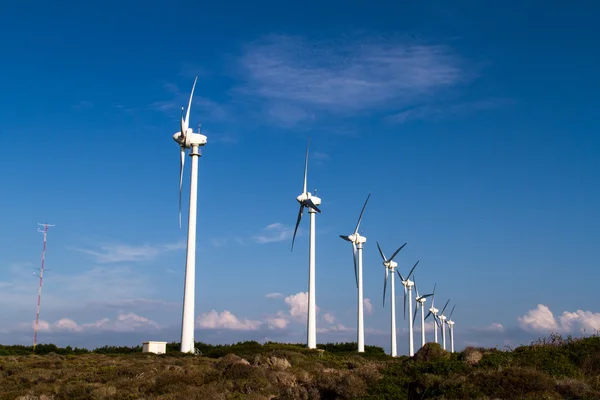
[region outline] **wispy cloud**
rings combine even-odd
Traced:
[[[279,298],[283,297],[283,294],[275,292],[276,293],[269,293],[264,296],[267,298],[273,298],[271,299]]]
[[[283,241],[292,237],[292,229],[289,227],[281,223],[273,223],[263,228],[262,228],[260,233],[253,236],[253,239],[256,243],[263,244]]]
[[[371,315],[373,311],[373,306],[370,299],[368,298],[364,298],[363,301],[363,306],[364,310],[367,315]]]
[[[269,35],[247,45],[240,60],[246,83],[237,89],[238,93],[261,97],[269,116],[283,123],[292,125],[310,118],[321,112],[342,114],[368,111],[378,108],[386,109],[416,104],[446,88],[452,87],[472,77],[472,73],[466,70],[464,61],[449,46],[411,43],[401,39],[383,38],[311,42],[301,37],[281,35]]]
[[[141,245],[113,244],[100,246],[100,248],[95,250],[76,247],[68,247],[73,250],[92,256],[97,263],[110,263],[133,262],[140,262],[152,260],[161,254],[167,252],[186,248],[184,242],[161,245],[151,245],[147,244]]]
[[[72,319],[68,318],[62,318],[53,323],[42,320],[39,321],[39,328],[40,332],[47,332],[51,333],[64,332],[75,332],[79,333],[86,332],[100,332],[104,331],[119,332],[126,332],[154,330],[158,330],[162,328],[159,324],[145,317],[132,313],[121,313],[114,319],[105,318],[89,323],[78,323]],[[34,321],[30,324],[20,324],[15,327],[15,331],[27,331],[33,328]]]
[[[226,110],[225,106],[209,99],[202,95],[202,82],[199,81],[196,86],[193,99],[192,106],[195,121],[223,120],[230,117]],[[170,83],[165,84],[164,87],[170,98],[166,100],[155,101],[149,105],[150,109],[166,113],[173,116],[180,115],[182,107],[187,107],[191,90],[193,79],[190,79],[189,87],[182,91],[177,85]],[[190,126],[196,129],[195,125],[191,124]]]
[[[431,104],[421,105],[413,107],[387,117],[388,122],[405,123],[412,120],[417,120],[430,119],[437,120],[449,116],[462,115],[473,112],[496,109],[509,106],[514,104],[514,100],[506,98],[489,98],[480,100],[464,102]]]
[[[263,322],[256,320],[244,319],[240,319],[229,311],[225,310],[219,313],[214,309],[210,311],[202,314],[196,319],[196,325],[198,328],[209,329],[217,329],[238,330],[247,331],[258,330],[261,326]]]

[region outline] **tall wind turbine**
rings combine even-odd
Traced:
[[[316,315],[315,270],[315,226],[316,220],[315,216],[316,212],[322,213],[318,207],[321,203],[321,199],[307,191],[307,176],[308,154],[310,142],[309,138],[306,151],[304,174],[304,178],[303,191],[296,199],[300,205],[300,207],[294,231],[291,250],[293,251],[294,242],[298,227],[300,223],[303,213],[305,207],[309,208],[310,222],[309,249],[309,279],[308,302],[307,329],[307,347],[310,349],[316,349]]]
[[[435,287],[434,289],[434,293],[432,297],[432,304],[427,315],[425,317],[425,321],[431,315],[433,316],[434,322],[434,342],[438,344],[438,332],[437,327],[439,327],[439,323],[438,316],[439,309],[435,308],[434,304],[435,298]]]
[[[181,343],[181,352],[194,352],[194,322],[195,290],[195,269],[196,235],[197,197],[198,163],[198,159],[201,155],[200,147],[207,143],[207,137],[199,133],[194,133],[192,128],[189,128],[191,103],[197,79],[196,77],[192,89],[185,118],[183,116],[184,111],[183,106],[180,124],[180,131],[173,135],[174,140],[180,145],[180,170],[179,193],[179,223],[181,228],[181,193],[186,149],[191,149],[189,154],[192,159],[191,163],[190,196],[187,239],[186,268],[184,290],[182,324]]]
[[[446,349],[446,338],[445,331],[446,333],[445,327],[446,317],[444,314],[444,312],[450,300],[449,298],[437,319],[439,319],[440,322],[440,327],[442,334],[442,346],[445,351]]]
[[[454,353],[454,321],[452,321],[452,315],[455,308],[455,305],[454,305],[448,318],[447,322],[446,322],[448,326],[450,337],[451,348],[451,352]]]
[[[409,311],[409,356],[414,356],[414,349],[413,326],[413,321],[410,317],[410,313],[412,309],[412,286],[414,286],[414,282],[409,279],[419,262],[418,260],[410,271],[406,278],[402,277],[401,273],[397,269],[397,272],[401,280],[401,282],[404,287],[404,319],[406,319],[406,301],[408,295],[408,299],[409,305],[408,304]]]
[[[419,307],[421,308],[421,348],[426,344],[425,335],[425,304],[427,297],[433,296],[435,292],[436,285],[434,283],[434,288],[432,293],[423,295],[419,295],[418,289],[416,283],[416,278],[415,281],[415,290],[416,298],[415,296],[416,304],[413,320],[413,325],[416,318]]]
[[[380,254],[383,260],[383,264],[385,268],[385,274],[383,296],[383,306],[385,306],[385,296],[387,281],[389,276],[391,275],[391,356],[395,358],[397,354],[396,337],[396,331],[395,308],[395,294],[394,275],[393,273],[398,264],[392,260],[407,243],[405,243],[395,251],[390,259],[386,258],[378,242],[376,242]]]
[[[363,304],[363,292],[362,269],[362,255],[363,245],[367,240],[367,238],[359,234],[359,228],[363,214],[371,194],[369,193],[361,211],[354,233],[348,236],[340,235],[341,238],[352,243],[353,251],[354,270],[358,292],[358,318],[357,325],[358,323],[357,334],[358,352],[364,352],[364,327]],[[357,264],[357,257],[358,259],[358,267]]]

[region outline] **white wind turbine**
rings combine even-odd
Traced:
[[[442,334],[442,346],[445,351],[446,349],[446,334],[445,336],[446,329],[445,331],[446,316],[443,314],[450,300],[451,299],[449,299],[442,310],[439,314],[438,318],[440,322],[440,327]]]
[[[408,304],[409,312],[409,356],[414,356],[414,350],[413,327],[413,321],[410,317],[410,313],[412,309],[412,286],[414,286],[414,282],[409,279],[419,262],[418,260],[410,271],[405,279],[397,269],[397,272],[401,280],[401,282],[404,287],[404,319],[406,319],[406,300],[408,295],[409,306]]]
[[[341,238],[352,243],[353,251],[354,270],[358,292],[358,321],[357,336],[358,352],[364,352],[364,326],[363,303],[363,292],[362,269],[362,256],[363,244],[367,241],[366,237],[359,235],[359,228],[363,214],[371,194],[369,194],[364,204],[359,217],[354,233],[348,236],[340,235]]]
[[[415,296],[416,304],[413,320],[413,325],[416,318],[419,307],[421,308],[421,348],[426,344],[425,335],[425,304],[427,297],[434,296],[435,292],[436,285],[434,283],[434,288],[432,293],[423,295],[419,295],[418,289],[416,283],[416,278],[415,281],[415,290],[416,298]]]
[[[306,152],[304,174],[304,180],[303,191],[296,199],[300,205],[300,207],[294,231],[291,251],[293,249],[295,238],[303,213],[305,207],[309,208],[310,222],[309,249],[309,279],[308,302],[307,329],[307,347],[310,349],[316,349],[316,320],[315,275],[315,216],[316,212],[322,213],[318,207],[321,203],[321,199],[307,191],[307,175],[308,153],[310,142],[309,138]]]
[[[454,305],[448,318],[446,322],[448,326],[450,337],[451,348],[451,352],[454,353],[454,321],[452,321],[452,315],[455,308],[455,305]]]
[[[436,327],[437,325],[439,328],[439,324],[438,315],[439,309],[435,308],[434,304],[435,298],[435,287],[434,289],[434,293],[432,297],[432,304],[427,315],[425,317],[425,321],[431,315],[433,316],[434,322],[434,342],[438,344],[438,331]]]
[[[192,89],[185,118],[183,118],[183,106],[180,124],[180,131],[173,135],[174,140],[180,145],[180,169],[179,202],[179,223],[181,228],[181,193],[183,177],[183,172],[186,149],[191,149],[189,154],[192,159],[190,185],[190,203],[189,207],[187,241],[186,262],[186,267],[184,291],[182,325],[181,344],[181,352],[194,352],[194,322],[195,290],[195,265],[197,198],[198,158],[201,156],[200,147],[207,143],[207,137],[199,133],[195,133],[189,127],[191,103],[197,79],[196,77]]]
[[[394,275],[393,273],[398,264],[392,260],[407,243],[404,244],[395,251],[390,259],[387,259],[381,249],[378,242],[376,242],[380,254],[383,260],[383,264],[385,268],[385,274],[383,296],[383,306],[385,306],[385,295],[388,276],[392,275],[391,276],[391,356],[394,357],[397,355],[396,337],[395,303],[395,294]]]

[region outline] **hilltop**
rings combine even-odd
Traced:
[[[460,353],[451,354],[430,342],[412,358],[404,356],[392,359],[380,347],[367,346],[366,353],[359,355],[352,351],[356,343],[318,345],[323,351],[308,350],[302,345],[270,343],[244,342],[228,346],[212,346],[199,343],[203,356],[186,355],[175,351],[177,343],[170,344],[166,355],[143,354],[139,347],[102,347],[91,352],[84,349],[60,348],[53,345],[39,345],[36,350],[40,354],[32,355],[30,346],[0,346],[0,399],[40,400],[79,399],[345,399],[600,399],[600,337],[568,338],[553,335],[528,345],[508,351],[469,347]]]

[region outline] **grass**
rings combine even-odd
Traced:
[[[298,344],[243,342],[227,346],[196,345],[204,355],[196,356],[178,353],[176,343],[168,344],[168,354],[158,355],[142,353],[140,348],[104,347],[91,351],[83,349],[61,348],[51,345],[38,345],[34,356],[29,346],[0,346],[0,399],[40,400],[77,399],[373,399],[600,399],[600,337],[568,338],[552,335],[526,346],[522,346],[510,351],[470,347],[459,353],[450,354],[433,343],[428,344],[412,358],[404,357],[393,358],[386,356],[381,348],[369,346],[364,354],[355,354],[356,343],[318,345],[326,351],[321,354]]]

